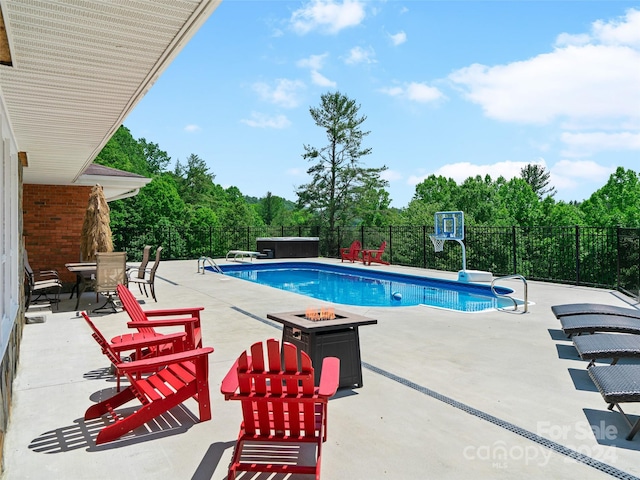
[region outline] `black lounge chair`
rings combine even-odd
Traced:
[[[611,365],[615,365],[620,358],[636,358],[640,357],[640,335],[616,334],[598,333],[600,334],[573,337],[573,342],[576,349],[583,360],[591,360],[587,367],[588,368],[592,367],[597,359],[612,358]]]
[[[583,315],[570,315],[559,318],[564,333],[570,337],[577,334],[603,332],[640,334],[640,319],[635,318],[604,314],[585,314]]]
[[[574,304],[568,304],[556,305],[551,307],[553,313],[558,319],[565,316],[589,314],[614,315],[640,319],[640,310],[604,304],[584,303],[576,303]]]
[[[591,378],[601,394],[604,400],[609,404],[607,409],[611,410],[615,407],[620,412],[631,429],[626,439],[631,441],[640,428],[640,418],[633,423],[624,411],[620,408],[620,403],[636,402],[640,402],[640,365],[614,365],[610,366],[597,366],[591,367],[588,371]]]

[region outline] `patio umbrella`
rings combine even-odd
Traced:
[[[110,210],[101,185],[97,184],[93,187],[89,198],[88,205],[83,224],[81,242],[81,257],[83,261],[95,261],[95,256],[96,252],[113,252],[112,234],[110,226]]]

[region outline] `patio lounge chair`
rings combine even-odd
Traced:
[[[584,303],[576,303],[574,304],[568,304],[556,305],[551,307],[552,311],[557,318],[572,315],[592,314],[611,315],[623,316],[640,319],[640,310],[623,307],[604,304]]]
[[[222,381],[221,390],[227,400],[241,400],[243,419],[228,473],[228,480],[235,480],[237,471],[264,472],[280,474],[302,474],[315,475],[316,480],[320,479],[321,448],[327,433],[327,400],[336,393],[339,381],[340,359],[326,356],[323,361],[319,387],[314,387],[314,370],[309,356],[303,351],[299,352],[294,344],[284,342],[281,351],[279,340],[268,339],[264,348],[262,341],[251,345],[251,356],[244,351]]]
[[[128,378],[130,385],[125,389],[87,409],[84,419],[88,420],[98,418],[106,414],[110,415],[112,421],[99,432],[96,439],[96,445],[112,441],[150,421],[190,398],[194,398],[198,402],[200,422],[211,420],[211,410],[208,380],[208,355],[214,351],[212,347],[198,349],[122,363],[110,348],[103,350],[115,364],[116,370]],[[137,398],[143,405],[130,415],[124,416],[115,409]],[[155,372],[146,376],[141,375],[149,372]],[[84,311],[83,316],[88,319]]]
[[[371,263],[378,263],[386,265],[390,263],[382,259],[382,256],[386,248],[386,241],[383,241],[380,246],[377,250],[362,250],[362,260],[365,265],[371,265]]]
[[[606,314],[585,314],[583,315],[572,315],[559,318],[562,329],[566,335],[570,337],[577,334],[603,332],[640,334],[640,319]]]
[[[640,402],[640,365],[611,365],[609,366],[593,366],[588,370],[589,375],[601,394],[604,400],[609,404],[607,409],[611,410],[615,407],[622,415],[629,426],[630,430],[626,438],[628,440],[632,440],[635,435],[640,429],[640,418],[633,423],[626,413],[620,408],[620,403]]]
[[[123,307],[132,321],[127,324],[129,328],[136,328],[138,332],[116,337],[110,341],[114,342],[127,341],[146,337],[161,336],[164,334],[155,330],[160,327],[180,327],[186,334],[186,349],[200,348],[202,344],[200,313],[205,307],[194,307],[167,309],[143,310],[137,300],[126,286],[118,284],[117,291]]]
[[[579,336],[573,337],[573,343],[580,356],[583,360],[591,360],[587,367],[588,368],[592,367],[597,359],[612,358],[611,365],[615,365],[620,358],[636,358],[640,357],[640,335],[605,333],[598,333],[593,335]]]
[[[349,247],[341,248],[340,251],[341,258],[341,262],[344,262],[344,260],[348,260],[352,262],[352,263],[358,259],[360,255],[361,249],[361,245],[360,241],[356,240],[355,239]]]

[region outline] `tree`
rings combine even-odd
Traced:
[[[585,215],[586,224],[592,226],[621,226],[629,228],[640,228],[640,192],[640,176],[632,170],[618,167],[604,186],[592,194],[590,198],[582,202],[581,209]]]
[[[550,180],[550,173],[546,171],[544,166],[537,164],[529,164],[521,169],[521,177],[525,182],[529,184],[540,200],[542,200],[545,196],[549,196],[553,197],[555,195],[556,191],[555,187],[548,187]]]
[[[214,174],[210,172],[205,161],[195,154],[191,154],[187,159],[186,165],[182,165],[178,160],[175,168],[175,174],[179,179],[178,186],[180,195],[185,202],[196,205],[208,204],[213,185]]]
[[[312,177],[310,183],[299,186],[297,192],[299,208],[305,208],[319,219],[321,224],[329,228],[329,232],[333,232],[336,227],[353,224],[359,212],[355,212],[354,205],[359,204],[365,193],[365,186],[381,193],[389,183],[381,178],[381,174],[388,167],[374,168],[366,168],[361,165],[361,158],[372,153],[370,148],[362,148],[362,141],[370,132],[361,130],[361,126],[366,121],[366,116],[359,116],[360,105],[340,92],[330,92],[321,96],[321,102],[318,108],[310,108],[310,113],[316,125],[325,130],[328,142],[324,147],[318,148],[305,144],[303,158],[314,163],[306,172]],[[331,237],[328,239],[329,249],[337,249],[337,240]],[[372,205],[381,205],[385,201],[373,202],[369,198],[368,203]]]

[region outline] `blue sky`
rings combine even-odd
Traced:
[[[243,194],[262,198],[267,192],[296,201],[295,188],[309,181],[306,171],[311,164],[302,159],[304,143],[322,148],[326,143],[325,132],[314,124],[308,110],[320,104],[320,95],[337,90],[361,104],[360,113],[366,116],[364,147],[372,147],[372,154],[361,159],[366,167],[386,166],[392,206],[404,208],[415,193],[415,185],[432,173],[461,181],[472,175],[515,177],[526,163],[541,163],[551,174],[557,200],[583,200],[603,185],[618,165],[640,172],[640,1],[575,1],[351,0],[273,1],[224,0],[124,122],[134,136],[156,143],[174,159],[183,162],[193,153],[205,160],[221,186],[237,186]]]

